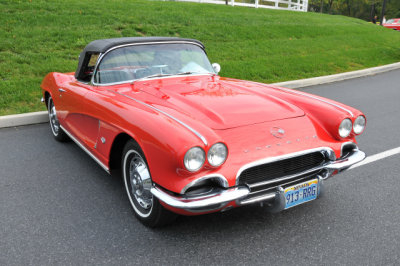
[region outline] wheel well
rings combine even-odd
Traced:
[[[48,110],[48,100],[50,96],[49,92],[46,91],[44,97],[46,107]]]
[[[120,133],[114,140],[111,148],[109,165],[111,170],[119,169],[121,167],[120,162],[121,162],[122,154],[125,145],[130,139],[134,139],[132,137],[127,134],[123,133]]]

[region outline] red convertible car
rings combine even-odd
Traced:
[[[210,64],[202,43],[192,39],[157,37],[132,38],[100,39],[89,43],[80,54],[78,67],[75,73],[49,73],[42,82],[43,99],[48,109],[51,131],[56,140],[63,141],[71,139],[86,152],[107,172],[120,173],[123,179],[128,199],[138,219],[147,226],[160,226],[173,220],[176,214],[194,215],[227,210],[234,207],[257,203],[261,203],[272,212],[277,212],[318,198],[322,193],[325,180],[346,169],[365,158],[365,153],[359,150],[355,137],[364,131],[366,119],[362,112],[346,105],[314,95],[290,89],[255,82],[219,77],[219,64]]]
[[[394,18],[396,19],[391,19],[387,20],[387,22],[383,24],[384,27],[400,31],[400,18]]]

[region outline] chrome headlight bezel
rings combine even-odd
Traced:
[[[364,133],[363,132],[365,128],[366,123],[366,119],[363,115],[359,115],[355,120],[353,124],[353,129],[354,133],[358,135],[362,133]]]
[[[204,164],[206,159],[206,155],[204,149],[198,146],[190,148],[185,154],[184,159],[184,165],[187,170],[191,172],[195,172],[199,170],[203,167]]]
[[[211,147],[208,151],[207,155],[207,159],[209,164],[214,167],[217,167],[221,165],[226,161],[228,154],[228,149],[226,145],[224,143],[218,142],[211,146]]]
[[[338,133],[341,138],[345,138],[349,136],[351,133],[353,129],[353,124],[351,120],[352,119],[346,118],[344,119],[343,119],[338,128]]]

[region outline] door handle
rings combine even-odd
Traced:
[[[67,91],[61,88],[57,89],[60,91],[58,92],[65,92]]]

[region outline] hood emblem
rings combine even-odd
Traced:
[[[285,134],[285,130],[281,129],[283,128],[276,127],[272,127],[270,131],[270,132],[274,137],[279,138],[283,138]]]

